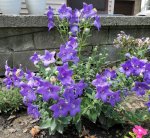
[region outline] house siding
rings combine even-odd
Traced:
[[[47,4],[45,10],[46,12],[49,5],[50,6],[55,10],[56,13],[56,11],[60,6],[61,4],[66,3],[66,0],[47,0]],[[22,0],[22,5],[20,14],[25,15],[29,14],[28,13],[28,11],[26,5],[25,0]],[[1,13],[1,12],[0,11],[0,13]]]

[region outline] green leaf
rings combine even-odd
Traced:
[[[41,130],[42,129],[46,129],[51,127],[52,118],[48,118],[50,119],[47,119],[43,121],[42,122],[40,125]]]
[[[49,128],[48,131],[49,131],[49,135],[53,135],[57,132],[55,131],[57,130],[51,131],[51,128]]]
[[[52,119],[50,129],[51,127],[51,131],[54,131],[56,128],[57,124],[56,119]]]
[[[79,122],[75,123],[75,126],[78,132],[80,133],[81,131],[82,126],[81,121],[77,121]]]
[[[97,115],[98,115],[96,111],[92,113],[90,117],[91,117],[93,123],[94,122],[95,123],[97,119]]]
[[[58,132],[62,134],[64,130],[64,129],[63,125],[61,125],[59,124],[56,129],[57,129]]]
[[[71,119],[71,117],[62,117],[64,118],[60,118],[59,120],[61,124],[65,124],[66,125],[70,123]]]

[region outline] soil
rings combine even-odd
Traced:
[[[0,115],[0,138],[33,138],[33,137],[30,132],[33,127],[38,126],[38,124],[37,120],[34,120],[24,112],[22,113],[18,113],[15,115],[9,115],[11,116],[4,115]],[[69,127],[64,133],[64,135],[62,135],[48,136],[48,133],[45,131],[41,131],[34,137],[37,138],[80,138],[78,137],[85,138],[121,138],[122,136],[122,135],[126,129],[123,128],[129,128],[127,127],[123,127],[119,125],[117,127],[117,125],[112,128],[108,130],[105,130],[100,127],[100,125],[97,125],[89,121],[85,121],[84,124],[85,127],[80,136],[78,135],[73,127]]]

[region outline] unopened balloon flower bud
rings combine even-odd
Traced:
[[[52,76],[50,79],[51,84],[52,83],[55,83],[57,80],[55,76]]]
[[[16,74],[17,77],[20,75],[21,69],[17,69]]]
[[[89,34],[90,30],[89,28],[85,28],[83,32],[85,34]]]
[[[45,69],[45,71],[49,72],[51,70],[49,66],[48,68]]]

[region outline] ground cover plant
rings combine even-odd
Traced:
[[[39,118],[40,122],[40,127],[43,129],[48,129],[50,136],[58,132],[63,133],[64,129],[70,125],[74,125],[79,133],[82,129],[82,117],[85,117],[95,123],[98,121],[106,128],[110,127],[116,123],[124,123],[128,122],[131,124],[140,124],[144,121],[150,119],[148,111],[146,107],[150,108],[149,96],[150,88],[150,63],[144,56],[150,41],[146,39],[142,39],[145,43],[141,47],[137,47],[134,49],[129,47],[130,43],[126,43],[126,37],[118,38],[114,43],[119,47],[123,47],[128,46],[129,48],[125,50],[122,50],[123,57],[119,66],[114,68],[105,68],[104,64],[105,64],[107,54],[106,51],[99,53],[98,46],[94,48],[92,53],[89,58],[85,58],[81,55],[87,45],[87,39],[89,39],[91,35],[91,31],[95,26],[99,32],[101,27],[100,18],[97,14],[97,12],[92,5],[88,5],[84,2],[82,10],[77,9],[73,10],[69,7],[63,4],[58,11],[59,14],[55,19],[53,10],[50,6],[47,14],[48,18],[48,25],[49,31],[55,27],[57,28],[63,41],[58,53],[54,51],[51,52],[45,49],[45,55],[41,55],[36,52],[30,59],[38,70],[38,74],[28,70],[24,71],[21,67],[18,69],[12,69],[6,64],[6,70],[4,82],[7,88],[11,88],[15,87],[19,89],[23,98],[23,102],[27,107],[28,114],[32,115],[35,118]],[[127,99],[132,96],[136,97],[138,96],[144,99],[146,104],[140,110],[132,112],[125,108]],[[104,120],[110,120],[105,123]]]
[[[22,100],[22,96],[20,94],[18,89],[11,89],[9,90],[5,89],[1,89],[0,92],[0,113],[12,113],[18,111],[23,105]]]

